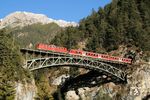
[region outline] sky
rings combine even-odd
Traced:
[[[68,21],[71,21],[78,22],[83,18],[91,14],[92,10],[93,9],[97,11],[99,7],[103,7],[107,4],[111,2],[111,0],[0,0],[0,19],[3,18],[9,14],[14,12],[17,11],[23,11],[35,13],[42,14],[44,14],[50,18],[56,19],[56,20],[60,19]]]

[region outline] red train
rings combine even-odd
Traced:
[[[105,54],[101,54],[90,52],[88,52],[86,51],[73,49],[69,50],[67,48],[63,47],[59,47],[54,45],[49,45],[40,43],[36,45],[36,48],[42,50],[50,51],[54,52],[65,53],[72,55],[84,56],[94,58],[96,58],[107,61],[113,61],[123,63],[131,64],[132,60],[133,59],[119,57],[111,56]]]

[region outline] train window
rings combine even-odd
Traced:
[[[90,54],[86,52],[86,55],[88,55]]]
[[[94,56],[97,56],[97,54],[94,54]]]

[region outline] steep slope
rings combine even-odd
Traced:
[[[109,51],[117,49],[119,45],[123,44],[128,45],[134,45],[140,48],[145,51],[150,51],[150,39],[149,41],[150,35],[150,5],[149,7],[150,2],[147,0],[119,0],[113,0],[111,4],[109,4],[103,8],[100,8],[97,12],[93,11],[91,15],[81,20],[81,21],[78,28],[69,28],[64,32],[62,32],[61,36],[56,36],[56,37],[52,43],[54,43],[58,45],[67,45],[68,44],[68,40],[72,47],[79,47],[77,46],[79,42],[86,42],[86,47],[85,49],[96,52],[100,52]],[[63,44],[59,41],[63,41],[64,44]],[[63,34],[66,33],[68,34]]]
[[[27,26],[26,26],[22,28],[15,28],[7,29],[7,33],[12,34],[12,35],[16,40],[19,43],[20,47],[24,48],[26,47],[30,48],[36,46],[34,45],[41,42],[44,43],[49,43],[51,40],[52,39],[56,36],[55,35],[59,34],[59,33],[62,29],[62,28],[58,26],[58,25],[54,23],[44,24],[44,25],[39,23],[38,24],[34,24]]]
[[[150,5],[150,0],[112,0],[112,3],[108,4],[104,8],[100,8],[97,12],[93,10],[92,14],[81,20],[78,27],[70,27],[61,33],[56,36],[51,43],[54,43],[58,45],[64,46],[68,48],[78,48],[87,50],[95,52],[103,52],[110,53],[110,51],[115,52],[122,55],[125,52],[129,50],[138,52],[139,51],[144,51],[147,61],[142,61],[145,60],[143,55],[137,55],[135,61],[140,63],[134,63],[125,67],[124,66],[124,71],[128,74],[127,79],[127,84],[120,85],[122,84],[109,83],[101,85],[92,91],[94,89],[85,87],[86,88],[78,88],[77,90],[66,92],[66,99],[69,100],[75,99],[77,100],[81,99],[82,100],[89,100],[93,99],[100,100],[137,100],[149,100],[150,94],[149,76],[150,68],[149,62],[150,60]],[[80,44],[84,45],[83,48],[80,48]],[[122,46],[122,49],[118,48]]]
[[[25,69],[23,69],[22,64],[21,55],[20,57],[19,51],[16,45],[12,42],[13,40],[11,36],[12,35],[6,35],[6,31],[4,30],[0,30],[0,100],[14,100],[15,96],[15,87],[17,82],[24,83],[22,82],[29,81],[27,82],[31,81],[31,78],[29,72]]]
[[[41,14],[37,14],[28,12],[15,12],[13,13],[12,13],[4,18],[5,19],[2,19],[0,24],[0,28],[7,27],[12,27],[10,28],[19,27],[23,27],[29,25],[40,23],[42,24],[55,23],[59,25],[61,27],[75,26],[78,24],[74,22],[69,22],[62,20],[56,20],[49,18],[45,15]]]
[[[119,53],[126,51],[126,46],[121,50],[116,50],[119,45],[134,45],[134,47],[138,47],[144,51],[150,51],[150,32],[149,22],[150,20],[150,12],[149,7],[150,3],[149,0],[113,0],[113,2],[105,7],[104,8],[100,8],[98,12],[93,11],[91,15],[82,20],[81,21],[79,27],[60,28],[59,26],[53,23],[44,25],[42,24],[34,24],[21,28],[17,28],[9,29],[4,33],[9,33],[13,35],[17,40],[20,44],[21,47],[31,47],[35,44],[39,42],[43,42],[48,43],[50,42],[70,48],[81,48],[92,51],[97,52],[103,52],[115,50]],[[142,65],[130,66],[130,71],[127,70],[128,76],[128,84],[124,85],[117,84],[113,83],[110,83],[92,88],[80,88],[75,91],[70,91],[66,93],[67,100],[76,100],[72,96],[76,95],[78,99],[85,100],[89,100],[94,99],[98,100],[102,99],[107,100],[132,100],[136,99],[140,100],[143,98],[147,98],[150,94],[149,84],[149,80],[150,74],[149,64],[144,64]],[[55,94],[56,89],[60,86],[52,84],[59,76],[67,74],[74,74],[78,76],[84,73],[77,69],[76,70],[69,68],[54,68],[48,69],[38,70],[33,73],[37,87],[38,91],[36,99],[51,99],[52,94]],[[5,39],[4,43],[8,41],[10,43],[14,40],[9,38],[8,39],[2,38],[1,40]],[[11,45],[5,49],[13,48]],[[5,74],[9,79],[8,75],[11,76],[10,74]],[[9,59],[11,65],[11,61],[16,60],[16,59],[11,60]],[[15,68],[13,71],[19,70]],[[11,71],[11,67],[10,69],[6,71]],[[54,39],[52,38],[57,35]],[[67,98],[72,97],[71,99]],[[51,42],[51,38],[53,41]],[[2,68],[6,69],[5,67]]]

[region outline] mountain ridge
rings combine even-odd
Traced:
[[[16,27],[23,27],[25,26],[39,23],[44,24],[55,23],[61,27],[65,27],[72,26],[74,27],[78,25],[77,23],[73,22],[68,22],[64,20],[57,20],[50,18],[49,19],[46,15],[42,14],[38,14],[29,12],[25,12],[24,10],[24,12],[18,11],[15,12],[10,14],[5,17],[6,18],[0,19],[0,28],[7,27],[13,28]]]

